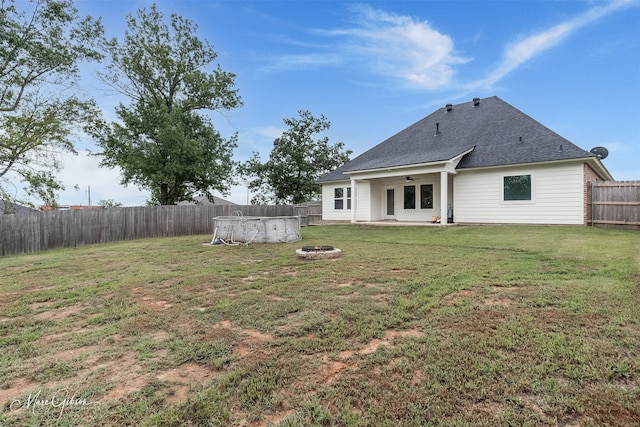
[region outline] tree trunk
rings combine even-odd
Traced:
[[[160,183],[160,204],[163,205],[168,205],[169,203],[169,193],[168,184],[164,183]]]

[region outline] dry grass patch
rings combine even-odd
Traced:
[[[0,366],[0,424],[8,426],[37,425],[126,425],[157,426],[194,425],[288,426],[507,425],[640,425],[640,312],[640,241],[636,233],[569,227],[374,227],[347,225],[304,228],[303,243],[222,247],[200,245],[208,236],[123,242],[0,259],[0,344],[4,350]],[[335,260],[300,261],[294,250],[305,242],[324,241],[341,248],[344,256]],[[30,394],[47,398],[63,388],[89,404],[58,409],[50,406],[24,407]]]

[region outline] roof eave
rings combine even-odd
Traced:
[[[608,170],[604,165],[599,157],[595,156],[589,158],[588,161],[590,165],[595,171],[598,175],[606,181],[616,181]]]
[[[603,164],[600,159],[595,156],[591,157],[579,157],[570,159],[566,159],[545,161],[526,163],[503,164],[487,166],[483,166],[464,168],[459,170],[468,171],[494,169],[512,167],[519,167],[535,165],[564,163],[577,162],[586,162],[591,165],[599,176],[605,180],[614,180],[612,176]]]
[[[315,183],[320,185],[336,183],[343,182],[349,182],[350,180],[348,177],[344,179],[336,179],[326,180],[320,181],[316,180]]]
[[[394,166],[390,166],[377,168],[356,170],[346,170],[342,173],[349,174],[356,173],[360,174],[369,173],[373,173],[383,171],[401,170],[402,169],[421,167],[432,167],[441,164],[445,165],[453,163],[457,166],[460,160],[467,154],[474,150],[475,146],[474,146],[448,159],[439,160],[431,162],[411,164],[407,164]]]
[[[421,167],[429,167],[434,166],[440,164],[445,164],[449,162],[449,160],[444,160],[440,161],[423,163],[410,164],[395,166],[391,166],[378,168],[355,170],[345,170],[344,173],[347,174],[358,174],[373,173],[383,171],[401,170],[402,169]]]

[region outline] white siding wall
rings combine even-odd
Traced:
[[[345,197],[346,195],[346,188],[350,186],[350,181],[345,181],[345,182],[326,184],[322,184],[322,209],[323,221],[351,221],[351,210],[346,208],[346,198],[344,204],[345,209],[336,210],[334,203],[334,188],[345,188]]]
[[[539,224],[582,224],[584,211],[583,190],[583,163],[565,163],[560,164],[472,171],[461,170],[454,180],[454,220],[458,223],[516,223]],[[508,175],[524,175],[529,173],[532,178],[532,201],[503,201],[503,176]]]
[[[356,221],[371,221],[371,186],[369,181],[358,181],[356,185],[356,194],[357,199],[356,204]]]
[[[384,196],[384,187],[381,185],[380,180],[375,180],[370,183],[370,192],[369,215],[369,219],[362,218],[363,221],[381,221],[384,217],[384,205],[385,201]]]

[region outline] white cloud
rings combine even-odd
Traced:
[[[267,70],[273,71],[328,66],[335,66],[354,63],[364,70],[403,81],[409,87],[429,90],[453,87],[456,74],[456,66],[472,60],[457,53],[452,37],[437,30],[427,21],[408,16],[398,15],[365,5],[353,7],[353,24],[346,28],[331,30],[313,30],[312,33],[336,40],[325,46],[315,45],[303,54],[279,56]],[[506,47],[501,59],[494,69],[485,78],[466,84],[455,84],[459,89],[467,90],[488,89],[533,58],[558,45],[580,29],[608,15],[636,4],[639,0],[614,0],[605,4],[599,3],[574,18],[522,38]],[[321,52],[331,49],[331,53]]]
[[[353,58],[365,64],[374,72],[390,77],[404,80],[408,85],[421,88],[433,89],[445,86],[450,83],[454,75],[453,65],[468,62],[468,59],[456,55],[452,38],[436,30],[426,21],[421,21],[408,16],[400,16],[366,6],[362,6],[357,9],[358,14],[357,27],[327,32],[328,35],[344,38],[346,40],[342,48],[348,57]]]
[[[106,200],[110,199],[126,206],[144,205],[149,196],[149,192],[141,191],[135,186],[130,185],[126,187],[120,184],[121,177],[119,169],[111,169],[98,166],[101,158],[90,155],[86,152],[80,152],[77,156],[66,153],[63,157],[64,168],[57,176],[67,189],[60,193],[59,203],[63,205],[88,205],[90,196],[92,205],[97,205],[100,200]]]
[[[261,127],[256,129],[256,133],[261,136],[263,136],[272,140],[280,137],[284,131],[284,129],[273,126],[264,126],[266,127]]]
[[[120,184],[121,177],[119,169],[110,169],[98,166],[101,158],[89,155],[87,151],[80,151],[77,156],[70,153],[62,153],[58,157],[64,167],[55,177],[65,186],[65,190],[59,192],[57,202],[61,205],[97,205],[99,201],[111,199],[115,202],[121,203],[125,206],[143,206],[150,197],[148,192],[139,190],[135,185],[126,187]],[[8,181],[2,183],[10,194],[20,200],[29,199],[23,189],[25,185],[16,174],[10,172],[6,177]],[[37,205],[42,204],[41,200],[30,199],[29,201]]]
[[[574,18],[532,35],[508,46],[504,53],[501,61],[487,77],[470,85],[472,88],[490,87],[536,56],[556,46],[578,30],[610,14],[634,4],[637,0],[617,0],[602,6],[595,6]]]
[[[435,30],[427,21],[418,20],[408,16],[400,16],[366,6],[359,6],[353,9],[355,16],[353,27],[333,30],[312,30],[314,34],[335,40],[327,45],[306,46],[311,51],[301,54],[275,56],[271,65],[262,69],[266,71],[280,71],[314,67],[341,66],[348,63],[356,63],[360,69],[400,80],[412,87],[432,89],[439,88],[450,83],[454,75],[453,65],[467,62],[468,59],[455,55],[452,38]],[[332,51],[327,53],[319,50]]]
[[[295,70],[320,67],[333,66],[342,63],[342,61],[340,57],[334,54],[324,54],[317,53],[313,54],[284,55],[276,57],[274,62],[267,66],[262,67],[262,71],[269,72],[274,72],[285,71],[291,69],[297,69]]]

